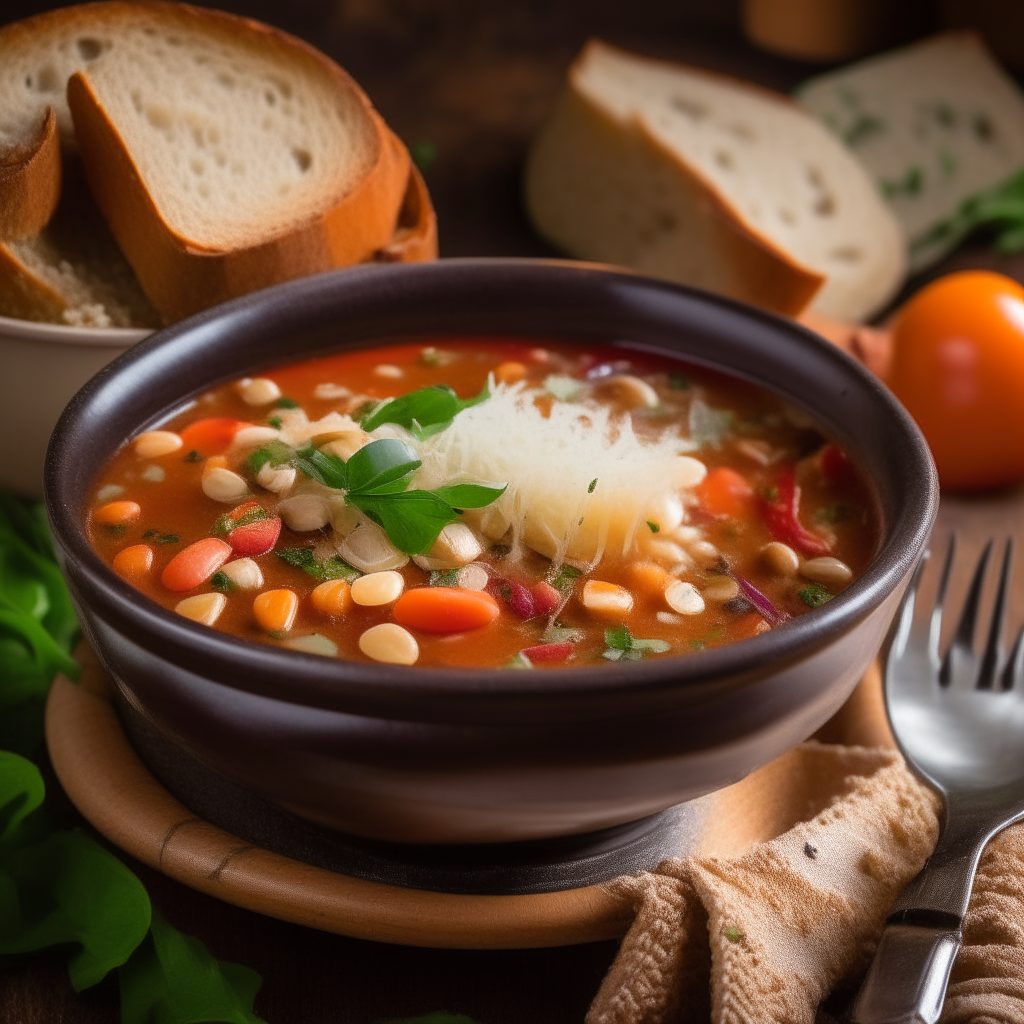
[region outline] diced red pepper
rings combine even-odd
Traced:
[[[561,643],[543,644],[525,649],[520,653],[532,662],[545,662],[564,661],[573,653],[574,645],[568,642]]]
[[[775,539],[789,545],[810,556],[820,556],[830,553],[829,545],[818,535],[806,529],[799,519],[799,508],[800,490],[796,482],[794,466],[785,466],[776,478],[773,495],[762,494],[760,501],[762,518]]]
[[[250,501],[238,506],[224,517],[223,523],[228,529],[226,538],[236,555],[244,557],[262,555],[272,550],[276,543],[282,527],[280,518],[269,514],[257,501]],[[253,521],[232,528],[232,524],[254,516]]]
[[[536,614],[547,615],[556,611],[562,602],[562,596],[556,588],[546,581],[540,581],[531,588],[531,594]]]
[[[830,443],[821,451],[820,462],[822,473],[828,483],[835,488],[846,488],[856,482],[856,471],[848,456],[836,444]]]

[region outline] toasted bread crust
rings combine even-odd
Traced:
[[[38,233],[49,221],[59,201],[61,185],[61,152],[55,110],[49,107],[36,137],[28,147],[0,155],[0,240],[17,240]]]
[[[438,257],[438,245],[436,216],[423,178],[416,166],[411,164],[407,187],[393,235],[388,244],[375,252],[370,259],[374,262],[393,262],[398,263],[428,261]]]
[[[61,323],[68,304],[61,294],[41,277],[28,268],[6,245],[0,242],[0,315],[17,319],[48,323]]]
[[[173,322],[215,304],[279,282],[367,260],[391,242],[408,181],[410,162],[406,148],[390,133],[362,91],[344,71],[313,48],[275,29],[219,12],[155,3],[153,7],[171,7],[199,20],[211,17],[263,35],[279,48],[296,46],[329,69],[339,88],[358,97],[376,134],[368,173],[347,192],[327,203],[323,211],[275,238],[228,251],[212,251],[178,234],[167,222],[142,181],[127,144],[109,118],[84,73],[78,72],[69,79],[67,94],[82,160],[93,195],[151,302],[166,322]]]

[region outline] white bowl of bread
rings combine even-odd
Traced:
[[[437,257],[436,224],[428,193],[406,150],[347,73],[310,45],[265,25],[220,12],[153,0],[143,3],[111,1],[56,10],[0,29],[0,360],[0,428],[20,438],[18,454],[0,461],[0,484],[38,494],[45,445],[59,411],[74,392],[105,363],[152,330],[229,299],[290,279],[358,263],[415,261]]]

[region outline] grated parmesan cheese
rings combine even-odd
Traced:
[[[451,426],[423,442],[413,442],[423,461],[414,486],[430,488],[461,479],[508,482],[508,489],[494,505],[480,513],[466,512],[466,519],[492,538],[511,526],[514,543],[521,543],[559,563],[564,559],[594,564],[605,554],[627,555],[638,527],[651,518],[650,509],[663,507],[666,499],[698,484],[705,474],[704,464],[680,452],[689,446],[684,438],[666,433],[657,439],[638,438],[628,417],[616,417],[608,407],[594,402],[553,402],[547,415],[534,402],[541,391],[523,386],[492,384],[490,399],[458,413]]]

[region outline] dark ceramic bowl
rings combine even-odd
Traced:
[[[353,836],[412,843],[487,843],[564,836],[621,826],[736,781],[811,734],[841,705],[876,653],[935,517],[938,488],[926,444],[909,417],[879,382],[847,356],[789,321],[704,293],[597,267],[545,261],[449,260],[431,264],[345,270],[276,287],[202,314],[139,343],[91,381],[68,406],[52,438],[46,469],[46,499],[67,579],[85,631],[116,683],[122,710],[142,751],[173,789],[175,750],[212,778],[226,777],[275,806]],[[456,671],[347,663],[245,642],[185,620],[140,596],[95,556],[82,528],[91,479],[123,440],[154,425],[218,382],[298,359],[400,337],[504,335],[590,344],[616,341],[685,358],[759,383],[806,410],[851,453],[871,483],[883,523],[877,555],[864,575],[827,605],[752,639],[686,657],[552,672]]]

